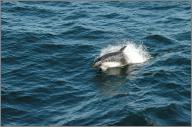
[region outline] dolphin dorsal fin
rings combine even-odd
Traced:
[[[123,46],[120,50],[122,52],[126,47],[127,46]]]

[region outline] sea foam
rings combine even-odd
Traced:
[[[126,59],[129,64],[132,64],[143,63],[150,59],[151,57],[148,51],[147,50],[146,46],[145,46],[142,44],[136,44],[133,42],[127,41],[122,44],[116,45],[110,45],[105,48],[102,49],[100,55],[101,56],[108,53],[113,52],[115,52],[119,50],[124,46],[126,45],[127,47],[123,50],[125,51],[123,51],[126,56]]]

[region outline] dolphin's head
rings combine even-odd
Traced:
[[[101,61],[97,62],[96,61],[93,65],[93,67],[97,67],[101,66]]]
[[[98,58],[94,61],[93,66],[93,67],[97,67],[101,66],[102,62],[100,58]]]

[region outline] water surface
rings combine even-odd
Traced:
[[[83,2],[2,2],[2,42],[1,46],[2,62],[2,85],[1,90],[2,104],[1,108],[2,112],[2,125],[190,125],[191,104],[190,73],[191,68],[190,63],[190,5],[189,1],[104,1],[90,2]],[[117,45],[125,41],[131,41],[137,44],[144,44],[152,58],[145,63],[138,65],[134,65],[107,73],[104,73],[91,67],[95,57],[99,55],[102,49],[110,45]]]

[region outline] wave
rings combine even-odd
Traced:
[[[189,31],[185,31],[187,32],[183,32],[176,34],[173,35],[176,40],[181,41],[186,40],[190,41],[191,39],[191,32]]]
[[[163,123],[155,123],[158,125],[162,124],[163,125],[167,125],[171,124],[168,122],[172,121],[172,125],[190,125],[190,123],[189,122],[185,122],[184,123],[185,119],[189,119],[188,115],[187,118],[181,117],[182,118],[178,119],[178,116],[186,115],[185,114],[181,112],[182,113],[178,113],[178,109],[180,109],[180,106],[179,106],[175,103],[172,102],[172,103],[164,105],[165,106],[154,107],[150,107],[145,109],[144,111],[146,115],[150,117],[151,120],[155,121],[155,119],[159,120],[156,122],[158,122],[164,119],[168,119],[168,121]],[[169,112],[169,114],[166,113]]]
[[[60,36],[67,38],[72,38],[74,37],[80,39],[100,39],[102,37],[110,37],[113,33],[114,35],[114,31],[108,31],[101,29],[93,27],[89,27],[87,24],[87,26],[83,25],[76,25],[74,26],[73,26],[69,29],[68,29],[60,34]]]
[[[80,11],[77,11],[73,12],[69,15],[65,17],[65,20],[75,20],[84,18],[88,18],[89,16],[87,12],[86,11],[82,11],[78,12]]]
[[[43,14],[47,16],[51,14],[55,14],[52,8],[46,8],[43,6],[33,6],[33,4],[27,4],[23,2],[12,2],[8,4],[12,5],[16,5],[8,8],[7,9],[6,11],[11,12],[19,13],[20,12],[26,12],[27,15],[28,13],[28,15],[33,13],[37,15],[39,15]]]
[[[82,50],[89,50],[93,48],[93,46],[88,44],[71,44],[61,43],[57,43],[53,42],[55,43],[49,43],[35,44],[35,46],[41,50],[45,49],[46,50],[54,50],[59,49],[57,50],[61,49],[70,50],[75,52],[76,51],[81,50],[78,52],[82,52]]]
[[[180,6],[175,4],[170,3],[168,4],[165,2],[161,1],[161,5],[160,3],[155,4],[154,2],[152,5],[144,6],[145,7],[141,6],[140,9],[147,10],[167,10],[175,8],[178,6]]]
[[[4,107],[2,106],[2,109],[1,109],[3,114],[2,116],[4,116],[5,117],[6,114],[10,114],[9,117],[12,117],[12,115],[17,114],[17,115],[22,115],[23,116],[28,113],[28,111],[24,110],[22,108],[17,108],[13,106],[13,107]],[[13,114],[11,115],[11,114]]]
[[[80,25],[77,25],[72,27],[71,26],[70,30],[64,31],[62,34],[66,36],[66,35],[70,35],[77,34],[85,32],[90,31],[90,29]]]
[[[99,17],[108,18],[106,19],[110,18],[108,19],[116,18],[120,15],[116,13],[108,13],[110,14],[98,15]]]
[[[163,35],[155,34],[147,36],[143,39],[147,39],[159,41],[162,43],[166,43],[167,44],[172,43],[172,40],[169,38]]]
[[[145,125],[150,126],[154,124],[145,117],[145,116],[138,113],[139,114],[134,113],[130,113],[130,115],[113,124],[113,125],[118,126],[130,126],[128,125],[141,126]]]

